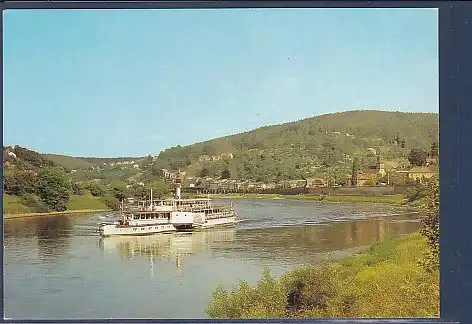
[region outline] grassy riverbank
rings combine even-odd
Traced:
[[[427,240],[417,232],[411,235],[385,241],[374,246],[368,250],[335,263],[319,266],[308,265],[297,267],[278,278],[274,278],[265,270],[258,285],[251,287],[245,281],[231,291],[219,285],[214,292],[207,313],[211,318],[331,317],[437,317],[439,313],[439,272],[429,273],[417,264],[427,247]]]
[[[82,213],[102,211],[109,210],[109,209],[101,197],[96,197],[89,195],[77,196],[79,195],[70,195],[66,211],[60,212],[46,212],[42,213],[36,212],[33,207],[26,206],[23,199],[21,197],[9,195],[4,195],[3,201],[4,205],[3,208],[4,218],[11,218],[26,217],[61,214]]]
[[[266,194],[256,194],[248,193],[246,194],[220,194],[198,195],[186,195],[185,198],[196,198],[198,197],[203,198],[207,197],[214,198],[241,199],[286,199],[305,200],[345,203],[371,203],[394,204],[404,204],[407,202],[402,194],[395,195],[373,196],[336,195],[324,195],[324,196],[300,194],[301,195],[288,195]]]

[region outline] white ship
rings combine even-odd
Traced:
[[[229,206],[217,206],[213,205],[211,199],[206,198],[194,199],[181,199],[180,192],[180,184],[176,189],[176,194],[174,199],[160,200],[154,201],[152,198],[152,189],[149,205],[145,200],[138,210],[123,211],[124,205],[122,203],[122,211],[119,221],[111,223],[100,223],[99,228],[100,236],[147,235],[161,233],[168,233],[178,231],[190,231],[209,228],[217,226],[228,226],[233,225],[237,222],[236,218],[236,214],[232,204]]]

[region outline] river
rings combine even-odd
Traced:
[[[297,265],[344,257],[387,238],[411,233],[421,228],[420,215],[401,207],[376,204],[342,203],[327,203],[282,199],[252,200],[233,200],[239,218],[246,220],[231,228],[192,233],[101,239],[96,231],[98,222],[117,218],[117,213],[99,213],[84,215],[66,215],[4,220],[4,308],[6,317],[16,319],[47,319],[156,318],[203,318],[213,290],[219,282],[227,287],[235,285],[242,279],[254,285],[260,277],[262,269],[266,266],[277,276]]]

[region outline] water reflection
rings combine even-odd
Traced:
[[[27,238],[35,237],[37,241],[37,246],[38,256],[41,260],[50,261],[55,261],[70,250],[71,241],[74,235],[73,223],[68,215],[58,215],[56,216],[34,217],[30,218],[12,219],[5,221],[4,225],[5,241],[9,242],[13,240],[19,240]]]
[[[329,254],[374,244],[387,238],[417,231],[421,226],[416,214],[407,214],[399,216],[349,221],[340,221],[307,226],[280,226],[265,228],[239,228],[227,230],[214,230],[190,233],[178,233],[146,236],[110,237],[101,239],[100,245],[106,253],[119,253],[122,259],[133,259],[139,257],[147,257],[153,269],[155,260],[175,263],[176,267],[180,272],[186,255],[193,255],[207,251],[211,251],[214,256],[243,259],[258,262],[270,262],[290,264],[297,263],[308,263],[321,261]]]
[[[362,245],[368,246],[389,237],[411,233],[422,227],[417,214],[405,214],[406,210],[387,207],[344,204],[325,204],[284,200],[264,201],[236,201],[239,214],[247,221],[229,229],[208,230],[203,232],[134,237],[99,238],[96,225],[103,220],[112,220],[117,214],[103,213],[54,216],[4,220],[5,288],[5,304],[6,316],[14,318],[129,318],[138,316],[144,318],[203,317],[212,290],[218,283],[231,286],[242,280],[257,283],[263,266],[268,266],[274,274],[280,275],[295,265],[306,263],[316,263],[324,259],[326,253],[346,256]]]
[[[261,259],[276,260],[280,262],[292,262],[296,260],[303,262],[315,262],[324,253],[335,252],[352,248],[371,245],[388,238],[416,231],[422,227],[416,214],[407,215],[392,217],[381,217],[374,219],[370,219],[324,223],[318,225],[302,226],[281,226],[262,229],[242,229],[237,231],[235,244],[222,246],[221,250],[233,254],[249,254],[253,260]]]
[[[143,236],[126,236],[106,237],[100,239],[100,247],[107,253],[119,253],[121,258],[127,260],[139,257],[144,257],[148,259],[151,267],[151,275],[153,275],[154,260],[159,260],[162,262],[174,262],[177,269],[177,275],[183,275],[182,268],[185,255],[193,255],[229,244],[234,241],[236,232],[234,229],[213,230],[189,233],[179,233],[155,235]]]

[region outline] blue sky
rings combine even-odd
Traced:
[[[371,109],[422,112],[438,112],[438,30],[437,9],[243,9],[219,10],[39,10],[3,12],[4,116],[4,145],[23,145],[43,153],[56,153],[79,156],[133,156],[154,155],[171,146],[183,145],[253,129],[265,125],[286,122],[326,113],[357,109]]]

